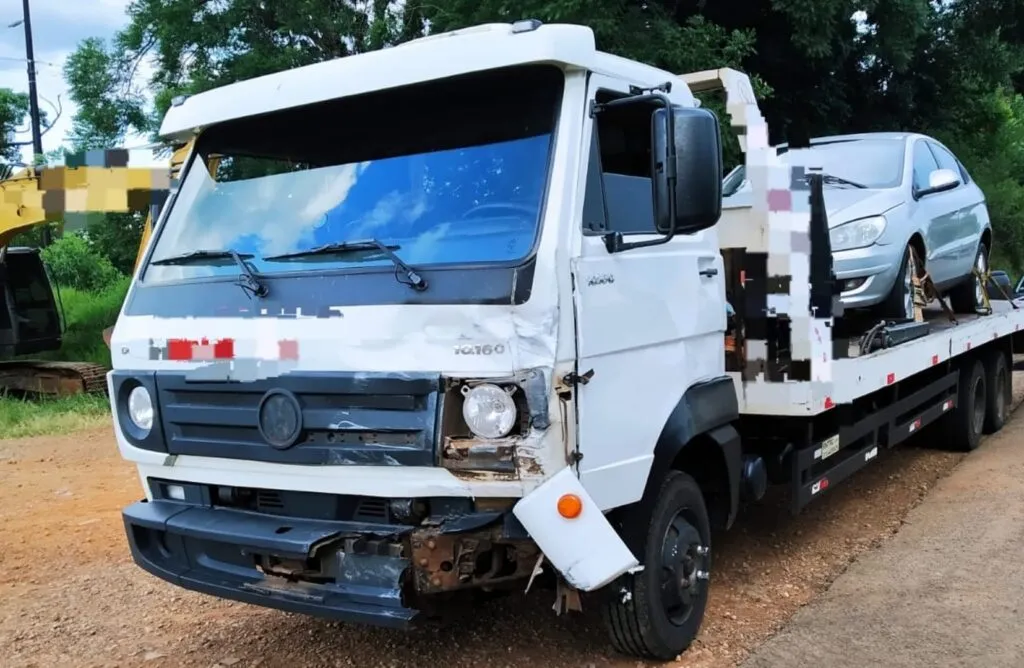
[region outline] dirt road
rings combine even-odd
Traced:
[[[549,595],[496,601],[476,609],[464,623],[439,631],[404,633],[346,626],[210,598],[173,588],[132,565],[120,520],[120,509],[141,496],[135,470],[120,459],[108,428],[60,437],[0,441],[0,663],[6,666],[428,666],[617,666],[633,668],[645,664],[613,654],[592,611],[559,618],[552,613]],[[906,447],[887,454],[875,465],[817,501],[800,518],[790,518],[779,495],[744,513],[736,528],[716,542],[717,562],[707,620],[698,641],[677,666],[732,666],[743,660],[799,609],[827,587],[855,557],[891,536],[924,494],[962,459],[956,454]]]
[[[903,529],[880,549],[863,557],[836,581],[824,596],[798,614],[788,626],[744,664],[744,668],[818,665],[859,667],[884,665],[891,668],[955,666],[1017,667],[1024,665],[1024,634],[1020,633],[1024,609],[1024,490],[1024,421],[1019,416],[938,484],[926,501],[910,513]]]

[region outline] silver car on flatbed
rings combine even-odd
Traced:
[[[784,145],[776,147],[782,160],[794,166],[820,168],[825,175],[825,198],[836,274],[842,285],[841,301],[846,309],[875,308],[886,318],[913,318],[911,276],[926,269],[940,291],[949,295],[955,312],[972,313],[982,304],[984,285],[972,275],[974,267],[986,274],[993,236],[984,194],[950,150],[932,137],[914,133],[866,133],[815,138],[807,148],[791,149]],[[725,177],[723,206],[749,206],[750,188],[741,165]],[[916,266],[909,248],[915,248],[925,267]]]

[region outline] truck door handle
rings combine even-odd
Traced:
[[[713,267],[699,270],[699,274],[703,277],[712,277],[718,275],[718,269]]]

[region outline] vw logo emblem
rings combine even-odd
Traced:
[[[266,393],[261,400],[258,409],[258,428],[262,437],[271,447],[281,450],[288,449],[296,443],[302,431],[302,410],[298,400],[291,392],[281,389],[273,389]]]

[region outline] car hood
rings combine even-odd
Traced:
[[[896,189],[861,189],[827,186],[824,190],[824,198],[827,212],[829,227],[832,228],[850,221],[870,216],[879,215],[903,203],[904,199],[902,192]]]

